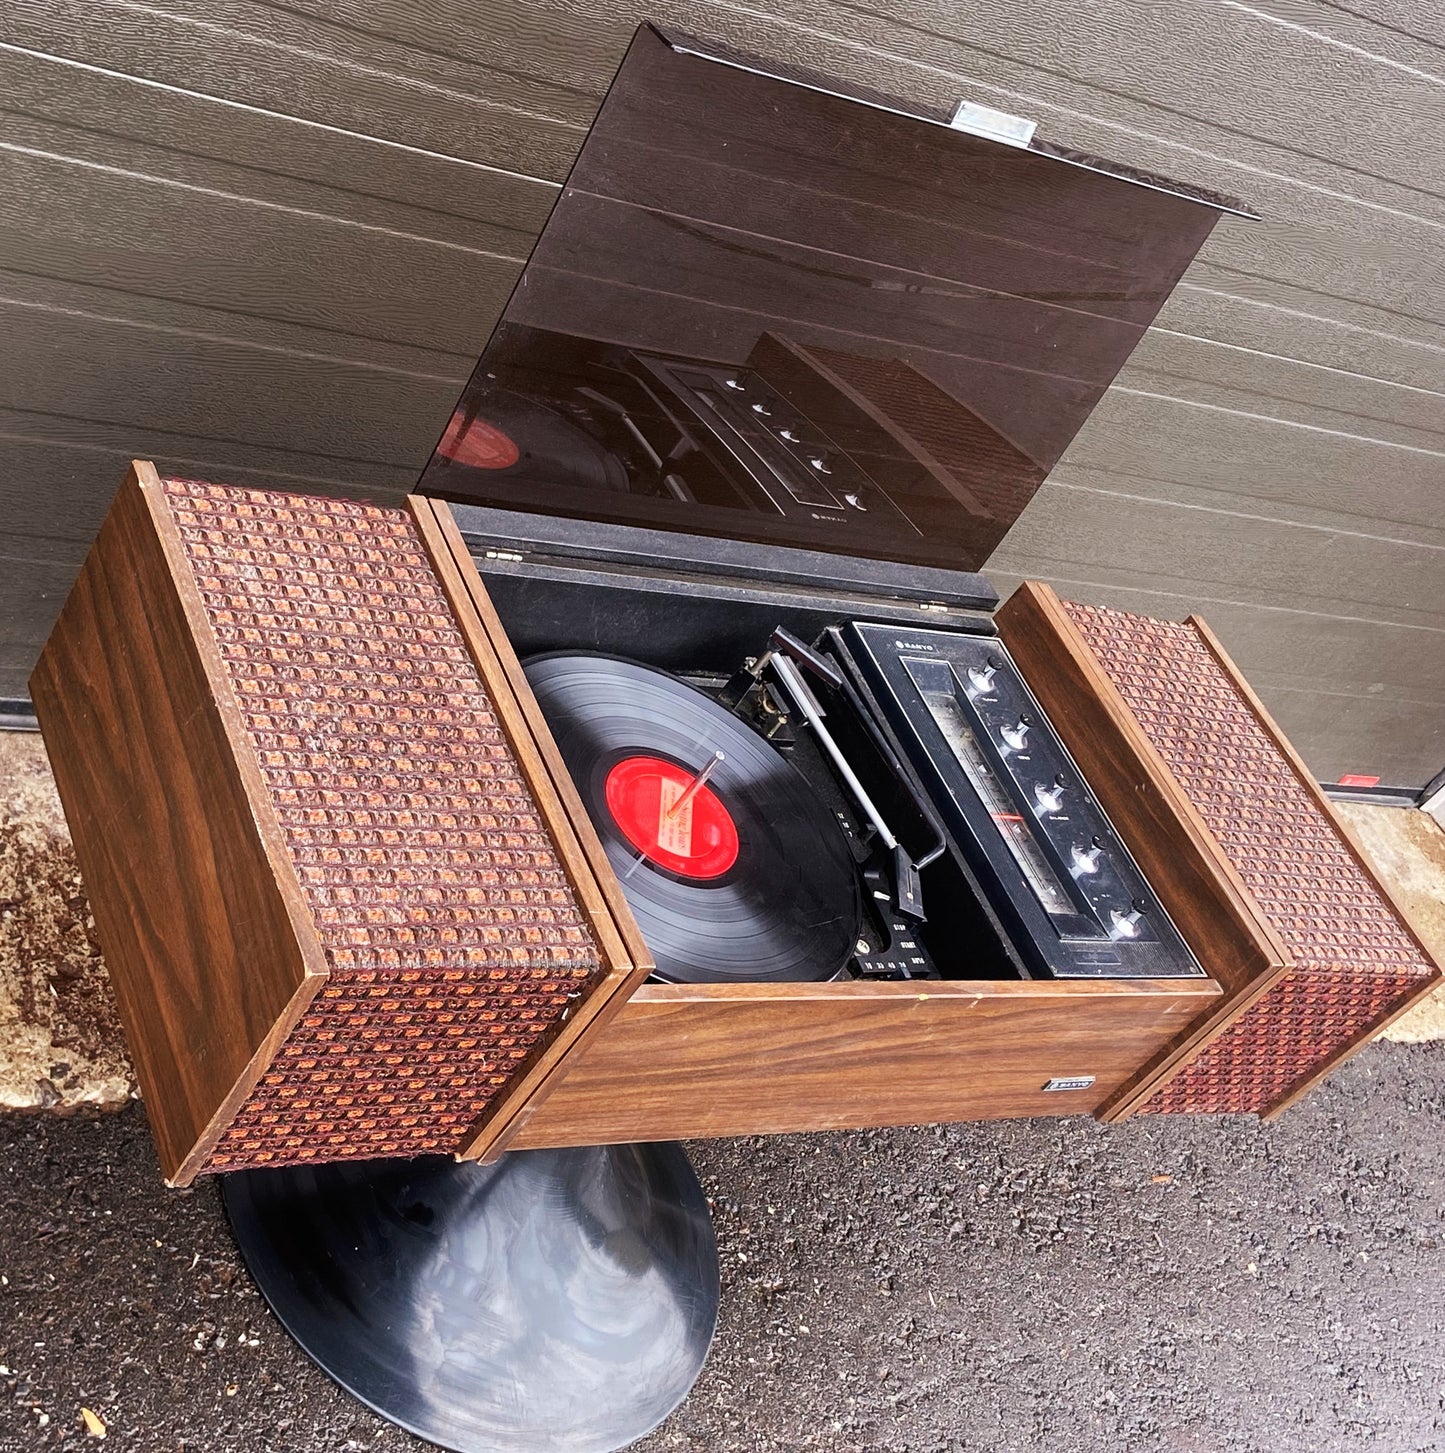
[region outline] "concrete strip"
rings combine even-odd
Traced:
[[[1431,816],[1411,808],[1385,807],[1359,802],[1342,802],[1335,804],[1356,835],[1377,872],[1398,897],[1416,931],[1441,963],[1445,963],[1445,831]],[[1445,987],[1441,988],[1390,1027],[1383,1037],[1400,1042],[1415,1043],[1445,1038]]]
[[[94,936],[94,926],[41,738],[33,733],[0,732],[0,1109],[69,1111],[84,1108],[117,1108],[132,1098],[135,1088],[109,982]]]

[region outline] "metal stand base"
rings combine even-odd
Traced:
[[[243,1258],[274,1311],[299,1344],[331,1377],[384,1417],[456,1453],[609,1453],[645,1435],[682,1402],[701,1370],[716,1322],[720,1273],[710,1215],[699,1182],[679,1145],[663,1144],[517,1152],[485,1167],[433,1157],[232,1173],[223,1179],[223,1197]]]

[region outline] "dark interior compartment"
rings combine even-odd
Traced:
[[[760,655],[779,624],[806,642],[850,619],[929,625],[993,635],[991,588],[979,577],[960,571],[911,571],[915,591],[921,575],[934,600],[902,600],[885,594],[883,579],[869,580],[869,564],[824,558],[829,575],[817,577],[818,561],[805,552],[748,546],[745,559],[734,559],[716,542],[676,542],[691,557],[681,562],[654,553],[674,537],[625,529],[608,535],[591,526],[587,550],[559,537],[555,520],[535,531],[536,520],[462,507],[455,514],[513,646],[522,659],[550,651],[594,651],[625,657],[716,689],[749,657]],[[917,934],[943,978],[966,980],[1025,979],[1027,971],[961,853],[952,844],[920,873],[927,919]],[[921,854],[931,831],[863,733],[839,709],[828,714],[830,726],[906,846]],[[789,756],[831,807],[858,816],[804,728]]]

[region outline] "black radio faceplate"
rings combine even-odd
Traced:
[[[873,692],[905,752],[1001,916],[1016,930],[1016,945],[1033,971],[1053,977],[1196,977],[1203,973],[1149,886],[1000,641],[961,633],[853,623],[842,631],[842,640]]]

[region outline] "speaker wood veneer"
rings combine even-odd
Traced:
[[[600,848],[514,692],[521,673],[504,638],[481,620],[486,592],[428,501],[413,511],[161,480],[151,465],[137,462],[120,490],[32,678],[33,693],[166,1176],[181,1185],[205,1169],[446,1149],[483,1154],[502,1140],[525,1101],[549,1088],[561,1063],[650,971],[650,960],[612,877],[599,881]]]

